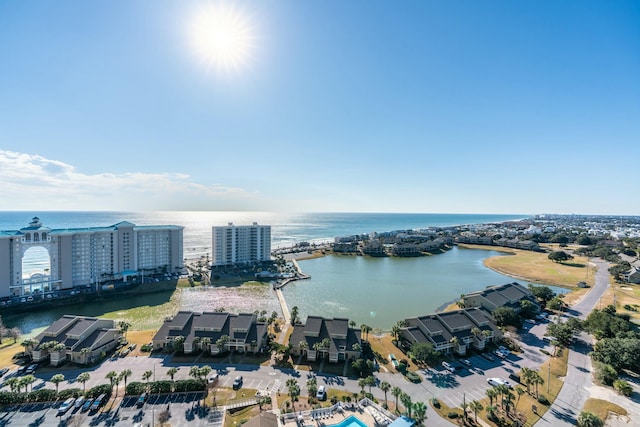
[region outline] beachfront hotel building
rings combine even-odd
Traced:
[[[19,297],[27,295],[43,294],[91,285],[111,280],[126,280],[132,276],[155,273],[177,273],[183,269],[183,226],[161,225],[140,226],[124,221],[114,225],[105,227],[54,229],[45,226],[38,217],[34,217],[27,227],[11,231],[0,231],[0,297]],[[38,252],[48,259],[47,267],[35,273],[26,272],[22,261],[32,251]]]
[[[251,225],[236,225],[229,223],[225,226],[212,226],[212,266],[219,266],[253,263],[271,260],[271,226],[265,225],[259,225],[255,222]]]

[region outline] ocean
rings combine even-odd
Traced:
[[[37,216],[45,226],[54,229],[96,227],[110,226],[122,221],[128,221],[138,225],[177,225],[184,226],[183,244],[185,258],[194,259],[211,253],[211,227],[215,225],[225,225],[230,222],[240,225],[255,223],[272,226],[272,248],[288,247],[303,241],[317,243],[332,241],[335,237],[374,232],[491,223],[522,219],[524,215],[468,214],[373,213],[303,213],[241,212],[168,211],[160,212],[116,212],[100,211],[84,212],[44,211],[36,212],[6,211],[0,213],[0,231],[17,230],[28,225],[32,218]],[[45,268],[46,251],[35,251],[31,254],[27,253],[23,262],[23,274],[29,275]]]

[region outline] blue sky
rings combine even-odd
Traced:
[[[0,1],[0,154],[1,210],[210,210],[533,213],[640,214],[636,187],[640,137],[640,1],[383,1],[355,0],[225,2],[248,26],[251,36],[246,61],[229,69],[207,61],[193,46],[193,21],[218,2],[174,1]]]

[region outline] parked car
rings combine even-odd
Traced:
[[[452,373],[455,372],[455,367],[447,362],[445,361],[443,361],[442,364],[443,367],[448,371]]]
[[[139,396],[139,397],[136,403],[137,408],[141,408],[145,404],[148,397],[147,393],[145,392]]]
[[[92,403],[90,407],[90,412],[95,412],[99,410],[101,406],[105,403],[106,399],[106,394],[102,393],[104,394],[99,395]]]
[[[509,388],[512,388],[512,384],[507,380],[502,378],[496,377],[491,377],[493,378],[488,378],[487,381],[490,385],[494,386],[505,385]]]
[[[0,377],[4,376],[9,370],[8,368],[4,368],[0,369]]]
[[[499,350],[495,350],[494,353],[497,356],[502,359],[505,359],[507,356],[507,354]]]
[[[510,373],[508,377],[512,380],[518,383],[520,383],[520,376],[514,373]]]
[[[243,380],[242,376],[236,376],[234,380],[232,386],[233,389],[236,390],[240,389],[242,386]]]
[[[491,354],[487,353],[482,353],[481,356],[487,360],[491,362],[493,362],[495,360]]]
[[[75,401],[75,399],[73,398],[69,398],[63,402],[58,409],[57,414],[59,416],[61,416],[65,414],[73,405]]]
[[[39,365],[37,363],[33,363],[26,368],[24,372],[27,375],[34,374]]]
[[[90,398],[86,400],[82,406],[81,411],[81,412],[85,412],[89,410],[91,408],[93,401],[94,400]]]
[[[322,386],[319,386],[316,394],[316,398],[321,401],[326,400],[327,396],[326,389],[324,385],[320,385]]]
[[[84,396],[79,396],[81,397],[77,398],[74,404],[74,410],[78,410],[78,409],[82,408],[82,407],[86,400]]]
[[[525,319],[524,322],[529,324],[534,325],[536,324],[536,321],[532,319]]]
[[[467,359],[462,359],[461,358],[460,363],[469,368],[473,366],[472,365],[471,362]]]

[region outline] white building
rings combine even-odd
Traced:
[[[0,231],[0,297],[18,297],[42,292],[44,294],[49,292],[94,284],[113,279],[126,279],[130,276],[147,273],[176,273],[183,269],[183,227],[174,225],[140,226],[125,221],[108,227],[99,227],[59,229],[51,229],[43,225],[38,217],[34,217],[28,226],[14,231]],[[48,258],[47,268],[32,275],[25,271],[23,260],[29,251],[38,251]]]
[[[237,226],[229,222],[227,226],[212,226],[212,265],[217,266],[259,262],[264,261],[269,261],[271,258],[271,226],[261,226],[254,222],[252,225],[243,225]]]

